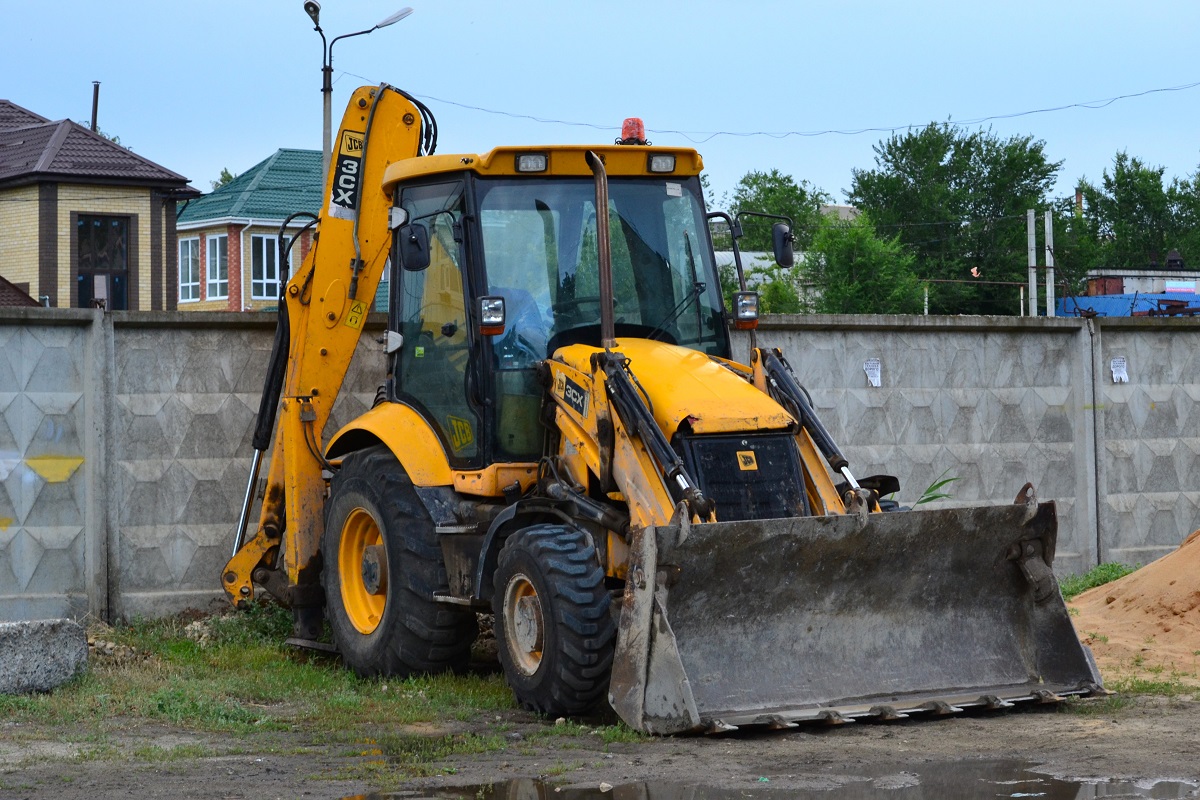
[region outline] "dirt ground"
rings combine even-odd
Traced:
[[[997,760],[1030,762],[1037,772],[1064,778],[1199,779],[1200,701],[1189,695],[1175,698],[1133,697],[1122,708],[1109,700],[1087,700],[1076,710],[1045,706],[893,722],[807,727],[786,731],[669,738],[604,745],[597,735],[554,737],[529,744],[526,738],[555,724],[515,711],[505,716],[508,743],[503,750],[441,762],[451,773],[404,782],[405,796],[428,787],[469,787],[521,777],[542,777],[554,785],[594,787],[644,781],[677,783],[736,790],[837,788],[851,781],[907,774],[935,764]],[[100,797],[191,798],[340,798],[379,790],[370,778],[338,779],[375,756],[310,745],[301,735],[271,734],[248,744],[243,740],[234,744],[242,752],[154,763],[122,758],[79,760],[73,757],[81,746],[63,744],[41,732],[0,722],[0,797],[69,800]],[[229,752],[221,738],[164,727],[121,729],[109,738],[129,753],[143,746],[197,745],[209,752]],[[462,723],[434,731],[426,727],[410,733],[429,736],[473,730]],[[491,721],[475,728],[485,733]]]
[[[1200,531],[1174,553],[1122,579],[1081,595],[1071,604],[1079,636],[1093,648],[1107,684],[1135,678],[1198,686],[1196,693],[1172,697],[1142,696],[1085,699],[1068,705],[1024,706],[997,712],[968,712],[947,717],[803,727],[787,731],[668,738],[606,744],[599,735],[556,727],[555,723],[515,710],[494,719],[380,731],[380,736],[426,738],[503,732],[504,748],[427,764],[426,777],[397,781],[395,769],[379,751],[315,744],[303,733],[267,733],[250,741],[162,726],[137,726],[118,719],[105,721],[107,752],[96,757],[87,740],[64,742],[63,731],[0,721],[0,797],[63,800],[103,797],[177,798],[340,798],[389,789],[401,797],[424,797],[431,788],[461,787],[463,797],[475,797],[475,787],[520,778],[541,778],[553,786],[596,788],[643,782],[708,787],[726,798],[765,790],[802,791],[851,789],[865,781],[888,790],[913,787],[914,774],[931,771],[971,773],[997,761],[1029,766],[1037,773],[1063,779],[1170,779],[1191,782],[1181,793],[1152,796],[1200,796],[1200,682],[1197,667],[1200,643]],[[152,746],[199,754],[165,761],[148,761],[143,754]],[[965,792],[945,790],[917,794],[925,798],[967,796]],[[528,796],[550,796],[554,789],[543,789]],[[1079,797],[1108,796],[1086,790]]]

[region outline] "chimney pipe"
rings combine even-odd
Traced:
[[[1084,208],[1083,188],[1077,188],[1075,194],[1075,212],[1077,216],[1082,216]]]
[[[98,102],[100,85],[100,81],[93,81],[93,95],[91,121],[91,128],[92,132],[97,132],[98,128],[97,118],[98,114]]]

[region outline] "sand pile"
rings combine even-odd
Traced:
[[[1199,530],[1189,536],[1177,550],[1118,580],[1082,593],[1067,605],[1073,608],[1072,619],[1082,641],[1091,647],[1106,682],[1118,677],[1134,676],[1155,679],[1177,678],[1185,682],[1200,685],[1200,534]]]

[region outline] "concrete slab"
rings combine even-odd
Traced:
[[[0,622],[0,694],[17,694],[52,690],[86,669],[88,652],[86,633],[82,626],[68,619],[56,619],[26,622]]]

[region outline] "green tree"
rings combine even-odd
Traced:
[[[932,313],[1017,313],[1016,287],[986,284],[981,281],[1021,283],[1026,277],[1025,211],[1047,207],[1047,194],[1062,163],[1048,160],[1043,142],[1030,136],[1000,137],[988,130],[964,131],[944,122],[883,140],[875,146],[875,169],[853,171],[849,201],[870,216],[881,235],[896,236],[915,256],[913,269],[921,280],[957,281],[930,286],[930,305]],[[970,283],[977,275],[981,282]]]
[[[210,182],[212,190],[215,191],[231,183],[237,176],[236,174],[232,173],[226,168],[222,168],[221,172],[218,179]]]
[[[817,313],[842,314],[915,314],[921,312],[923,305],[923,287],[913,268],[915,258],[895,234],[889,239],[878,236],[869,216],[862,214],[851,220],[840,220],[834,215],[826,216],[815,234],[811,248],[805,255],[803,271],[814,288],[816,296],[812,304]]]
[[[821,220],[820,206],[829,200],[829,196],[803,179],[798,183],[792,176],[781,174],[777,168],[768,172],[752,171],[745,174],[735,187],[730,206],[732,215],[738,211],[751,211],[790,217],[793,221],[797,249],[806,249]],[[750,217],[744,217],[742,221],[743,236],[739,243],[741,249],[749,251],[772,251],[772,226],[775,220]]]
[[[1185,262],[1185,268],[1194,269],[1200,265],[1200,168],[1194,174],[1182,179],[1176,177],[1168,191],[1174,220],[1174,231],[1167,243],[1168,247],[1178,249]]]
[[[1097,225],[1094,215],[1085,213],[1084,208],[1078,205],[1074,196],[1059,199],[1053,202],[1054,238],[1053,255],[1056,273],[1056,282],[1064,287],[1063,292],[1066,296],[1079,296],[1086,293],[1086,275],[1088,271],[1102,266],[1104,261],[1103,249],[1097,234]]]
[[[1086,203],[1098,241],[1103,243],[1103,266],[1140,269],[1150,268],[1152,264],[1162,265],[1165,259],[1168,237],[1175,233],[1175,222],[1171,199],[1164,184],[1165,167],[1151,167],[1122,150],[1115,155],[1111,171],[1104,169],[1100,187],[1084,182],[1083,189]]]

